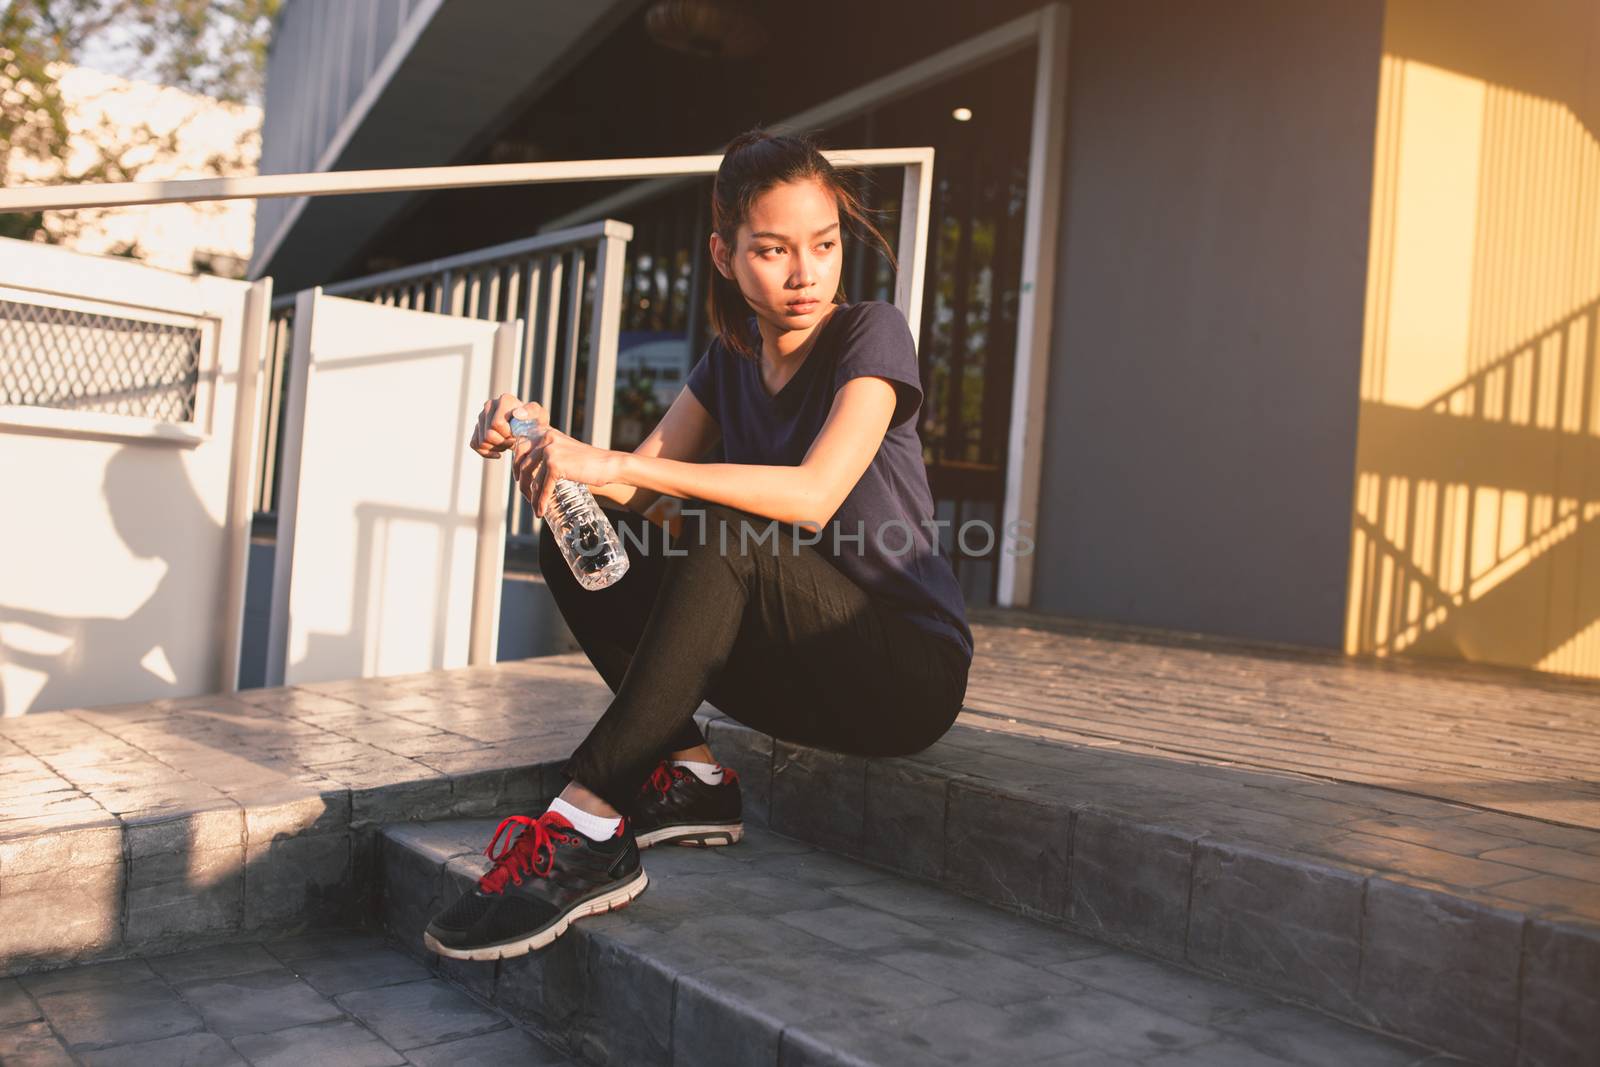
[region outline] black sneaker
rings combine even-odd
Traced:
[[[625,906],[649,884],[631,828],[624,817],[613,837],[601,842],[586,837],[558,812],[548,811],[538,817],[512,816],[502,820],[485,852],[496,862],[473,889],[429,923],[423,939],[428,950],[457,959],[490,960],[517,956],[544,947],[565,932],[572,920]],[[493,852],[503,833],[517,824],[525,828],[500,854]]]
[[[631,811],[626,813],[641,850],[657,843],[671,843],[689,846],[711,846],[732,844],[742,838],[742,804],[737,772],[723,765],[723,782],[708,784],[687,768],[662,760],[642,786]]]

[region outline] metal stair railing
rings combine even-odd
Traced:
[[[524,320],[523,344],[516,365],[517,396],[543,404],[555,426],[600,448],[611,446],[622,285],[627,243],[633,238],[632,225],[607,219],[323,286],[321,292],[398,308],[493,321]],[[292,341],[294,293],[275,298],[265,374],[264,409],[257,449],[260,476],[257,512],[275,514],[283,384]],[[507,545],[527,550],[536,547],[541,522],[512,486],[508,514]],[[581,355],[584,387],[578,394]]]

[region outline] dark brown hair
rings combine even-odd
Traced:
[[[897,270],[894,252],[844,177],[832,166],[809,134],[776,134],[758,127],[742,133],[729,142],[713,182],[711,201],[711,224],[730,248],[735,246],[738,227],[746,222],[753,200],[777,185],[815,179],[834,195],[844,227],[873,242]],[[723,276],[713,265],[707,311],[711,326],[726,347],[736,355],[753,359],[758,355],[748,331],[748,320],[752,312],[736,281]],[[845,301],[842,287],[834,295],[834,304]]]

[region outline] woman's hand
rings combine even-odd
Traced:
[[[483,458],[498,459],[503,451],[510,449],[514,440],[508,420],[512,412],[517,411],[519,418],[525,417],[544,426],[549,425],[546,410],[537,402],[524,402],[512,394],[504,393],[498,397],[486,402],[479,416],[469,447]]]
[[[585,444],[547,425],[543,425],[537,439],[513,438],[513,473],[519,492],[534,505],[535,513],[543,518],[550,503],[555,482],[564,478],[590,486],[600,486],[616,480],[621,453]],[[507,409],[521,419],[521,409]]]

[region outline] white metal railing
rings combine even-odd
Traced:
[[[322,292],[400,308],[493,321],[522,320],[525,324],[514,374],[518,396],[542,403],[556,426],[602,448],[611,443],[622,279],[626,249],[634,230],[629,224],[609,219],[324,286]],[[258,443],[258,511],[273,512],[278,474],[278,440],[285,367],[292,340],[293,293],[274,300],[274,329],[264,371],[267,387]],[[512,544],[526,545],[537,541],[540,520],[513,487],[507,534]],[[587,367],[581,411],[576,394],[581,355]]]

